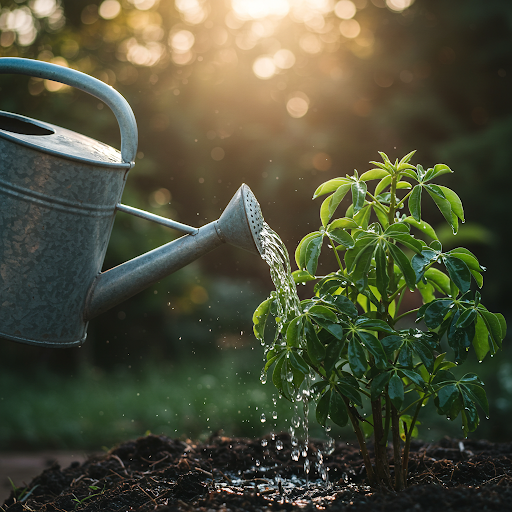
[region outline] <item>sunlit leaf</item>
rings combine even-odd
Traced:
[[[253,315],[253,328],[255,336],[258,340],[263,341],[264,337],[264,333],[266,324],[270,311],[270,307],[275,298],[271,297],[261,303],[255,311]]]
[[[406,181],[399,181],[398,183],[397,181],[396,188],[397,190],[406,189],[411,189],[412,187],[411,183],[410,183]]]
[[[405,280],[410,290],[414,290],[416,282],[416,276],[414,271],[407,257],[395,244],[389,243],[387,246],[395,262],[401,270]]]
[[[364,205],[367,191],[367,187],[365,182],[361,181],[351,183],[352,199],[355,214],[361,210]]]
[[[324,183],[319,186],[314,193],[313,198],[314,199],[322,195],[336,191],[340,186],[350,182],[351,180],[344,178],[335,178]]]
[[[315,280],[315,277],[310,275],[307,271],[299,270],[292,272],[292,276],[294,280],[295,283],[297,284],[310,281]]]
[[[374,195],[377,196],[384,190],[389,186],[392,180],[392,175],[387,175],[389,176],[384,177],[377,185],[374,192]]]
[[[436,268],[431,267],[425,271],[424,275],[428,281],[434,284],[438,290],[442,291],[446,295],[450,295],[450,278],[440,270]]]
[[[372,169],[362,174],[360,178],[360,181],[367,181],[377,179],[381,179],[387,176],[389,176],[389,172],[386,170],[378,168],[374,169]]]
[[[339,229],[349,229],[356,228],[359,226],[353,219],[353,218],[344,217],[344,218],[337,219],[335,220],[327,226],[327,231],[330,232]]]
[[[354,247],[355,243],[353,239],[349,233],[343,229],[334,229],[328,231],[328,237],[332,239],[335,243],[343,246],[347,248],[351,248]]]
[[[423,220],[419,222],[412,217],[407,217],[402,221],[409,224],[435,240],[439,239],[438,238],[435,231],[432,226]]]
[[[438,186],[443,192],[445,197],[450,203],[452,211],[464,223],[464,213],[462,203],[458,195],[452,190],[446,187],[438,185]]]
[[[320,235],[315,237],[311,237],[305,244],[304,256],[305,260],[303,269],[305,268],[313,277],[316,273],[317,268],[323,240],[323,236]]]

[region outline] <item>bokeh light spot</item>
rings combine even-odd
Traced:
[[[276,65],[272,57],[266,56],[262,56],[257,58],[253,64],[253,71],[256,76],[261,79],[269,79],[275,74],[276,70]]]
[[[121,7],[120,3],[116,0],[106,0],[99,6],[98,14],[104,19],[108,20],[113,19],[119,15],[121,11]]]
[[[287,15],[290,10],[290,5],[288,0],[232,0],[231,3],[235,16],[242,20],[260,19],[272,16],[281,18]]]
[[[191,289],[190,294],[190,300],[195,304],[203,304],[208,301],[209,297],[207,292],[206,289],[201,286],[197,285]]]
[[[191,31],[185,30],[180,30],[171,34],[169,40],[170,44],[172,48],[175,52],[184,53],[188,52],[194,44],[195,38]]]
[[[141,10],[148,10],[152,8],[156,3],[156,0],[127,0],[138,9]]]
[[[388,8],[396,12],[400,12],[406,9],[411,6],[414,1],[415,0],[386,0],[386,4]]]
[[[343,36],[347,38],[352,39],[357,37],[361,31],[361,27],[357,21],[353,19],[344,20],[340,23],[339,28],[340,32]]]
[[[224,159],[225,153],[224,149],[220,147],[214,147],[211,151],[211,156],[213,160],[218,161],[220,161]]]
[[[320,171],[327,171],[331,168],[332,162],[331,158],[328,154],[323,152],[320,152],[315,154],[312,160],[313,166],[316,169]]]
[[[274,54],[273,61],[276,66],[281,69],[288,69],[292,67],[295,63],[295,56],[291,50],[285,49],[280,49]]]
[[[309,106],[309,99],[305,93],[299,92],[295,92],[290,98],[286,104],[286,108],[289,115],[294,118],[300,118],[304,116],[308,112]]]
[[[335,5],[334,12],[336,16],[342,19],[347,20],[353,18],[357,11],[355,4],[349,0],[341,0]]]

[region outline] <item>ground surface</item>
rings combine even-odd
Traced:
[[[400,494],[374,492],[366,485],[360,456],[356,448],[339,443],[332,454],[324,459],[329,471],[330,487],[318,479],[318,449],[323,450],[322,444],[310,443],[309,454],[311,469],[309,486],[304,482],[303,457],[297,463],[291,459],[290,437],[281,433],[274,441],[269,437],[254,440],[222,437],[214,437],[204,444],[194,444],[157,436],[148,436],[121,445],[102,457],[91,458],[82,464],[74,462],[65,470],[56,465],[45,470],[24,489],[17,489],[3,505],[3,511],[86,511],[90,512],[139,511],[220,511],[307,510],[403,512],[410,511],[508,511],[512,509],[512,443],[494,444],[483,441],[459,441],[447,439],[435,445],[415,444],[411,455],[409,488]],[[284,444],[281,450],[276,449],[279,440]]]

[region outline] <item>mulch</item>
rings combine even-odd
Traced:
[[[25,488],[15,489],[0,509],[6,512],[59,512],[66,511],[108,512],[147,511],[168,512],[173,511],[188,512],[194,510],[209,512],[320,510],[362,512],[455,512],[512,511],[512,443],[493,443],[482,441],[444,439],[438,444],[414,443],[411,454],[408,488],[404,492],[375,491],[368,487],[358,448],[338,441],[332,454],[323,458],[329,477],[328,486],[319,478],[318,450],[324,450],[321,442],[310,441],[308,455],[310,463],[309,483],[305,482],[304,458],[294,461],[291,457],[291,438],[286,434],[278,434],[273,440],[270,436],[254,439],[213,436],[204,444],[151,435],[119,445],[104,456],[91,458],[82,464],[75,462],[65,469],[56,464],[39,475]],[[276,440],[284,443],[281,450],[276,449]]]

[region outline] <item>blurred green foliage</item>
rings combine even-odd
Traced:
[[[139,154],[130,175],[122,202],[198,227],[217,218],[241,183],[247,182],[260,202],[265,218],[292,251],[303,236],[321,223],[309,194],[320,182],[358,170],[363,172],[380,149],[393,158],[417,148],[417,158],[428,166],[444,161],[456,172],[445,183],[455,180],[470,223],[477,224],[483,236],[473,234],[472,243],[464,242],[487,268],[484,301],[491,310],[503,311],[510,322],[510,287],[508,227],[511,219],[509,202],[512,123],[512,3],[495,0],[417,0],[401,11],[396,0],[354,0],[350,2],[303,0],[272,2],[239,0],[2,0],[0,10],[0,56],[19,56],[61,63],[100,78],[120,91],[132,106],[139,126]],[[228,339],[235,343],[250,339],[251,311],[272,288],[266,265],[253,256],[230,247],[222,247],[90,323],[88,341],[81,350],[45,350],[2,342],[2,365],[46,366],[52,370],[81,367],[84,363],[107,369],[116,365],[133,366],[158,359],[177,361],[193,354],[213,357]],[[4,75],[0,77],[0,108],[69,128],[118,147],[119,138],[114,116],[96,99],[78,91],[26,77]],[[174,238],[173,231],[119,213],[104,266],[108,268]],[[259,16],[269,5],[289,7],[287,15]]]

